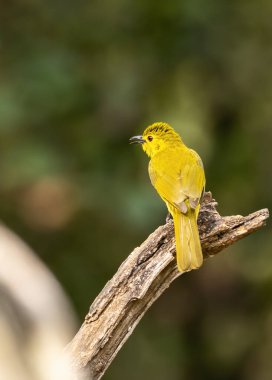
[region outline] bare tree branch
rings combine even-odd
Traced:
[[[70,356],[73,368],[80,371],[80,378],[97,380],[101,378],[108,367],[147,310],[171,283],[175,279],[182,274],[177,271],[175,256],[175,243],[173,229],[173,222],[171,221],[155,230],[140,247],[136,248],[122,264],[115,275],[107,284],[92,304],[83,324],[78,333],[67,347],[66,351]],[[213,256],[235,242],[262,227],[269,216],[268,209],[260,210],[245,217],[239,215],[237,216],[221,217],[216,210],[217,203],[212,198],[211,193],[206,193],[201,206],[198,222],[203,252],[205,258]]]

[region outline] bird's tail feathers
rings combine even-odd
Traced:
[[[174,224],[175,230],[176,250],[177,256],[177,263],[179,271],[183,272],[198,268],[202,265],[203,259],[202,251],[201,246],[197,224],[197,214],[195,210],[189,208],[187,213],[185,215],[176,209],[173,213]]]

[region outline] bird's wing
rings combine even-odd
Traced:
[[[180,151],[175,150],[166,152],[168,153],[158,155],[151,159],[149,166],[149,173],[151,181],[153,185],[163,199],[175,207],[179,208],[183,208],[183,203],[187,198],[194,200],[194,198],[198,204],[205,184],[205,176],[202,161],[196,152],[190,149],[186,148],[186,151]]]
[[[205,185],[205,176],[203,164],[201,159],[197,153],[193,149],[188,149],[188,153],[186,157],[182,157],[180,161],[180,168],[181,184],[182,192],[189,198],[195,198],[200,199]]]

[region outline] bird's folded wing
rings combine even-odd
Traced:
[[[187,149],[185,153],[183,152],[180,153],[174,150],[165,154],[158,154],[157,157],[152,158],[149,164],[149,174],[152,183],[162,198],[169,203],[178,208],[183,204],[184,200],[189,199],[200,199],[205,183],[205,176],[202,162],[197,153],[190,149]]]

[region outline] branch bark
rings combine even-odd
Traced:
[[[73,369],[77,373],[76,377],[79,378],[99,380],[147,310],[172,282],[183,273],[177,271],[175,256],[175,244],[173,228],[173,222],[170,221],[153,232],[140,247],[136,248],[122,264],[112,279],[108,282],[92,304],[83,324],[74,338],[66,348],[66,352],[70,357]],[[216,210],[217,203],[212,198],[211,193],[206,193],[203,199],[199,216],[198,223],[204,258],[211,257],[237,241],[264,226],[269,214],[268,209],[263,209],[244,217],[239,215],[235,216],[221,217]]]

